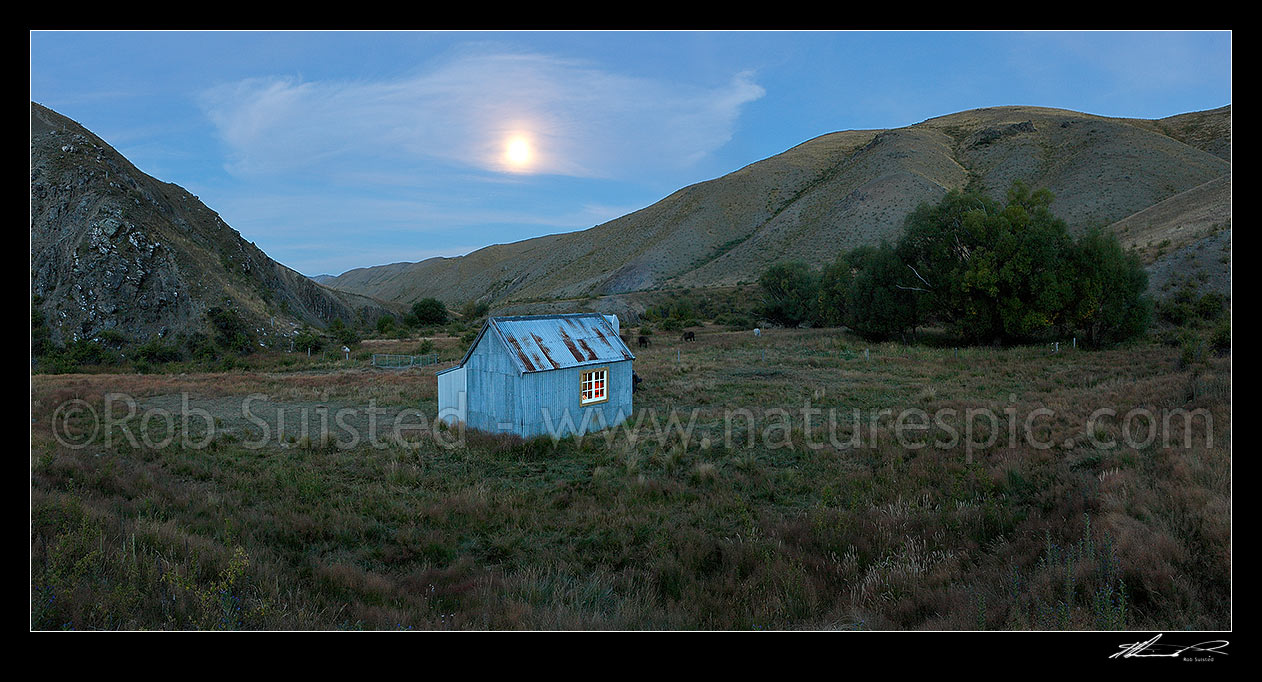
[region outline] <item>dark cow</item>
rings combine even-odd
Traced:
[[[687,331],[683,334],[682,339],[685,342],[695,342],[696,338],[694,332],[690,331]]]
[[[638,386],[643,380],[638,375],[638,373],[633,372],[632,379],[633,393],[638,390]]]
[[[642,335],[638,337],[638,347],[643,348],[647,348],[650,344],[650,340],[645,336]]]

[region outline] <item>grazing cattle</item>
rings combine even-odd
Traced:
[[[632,377],[632,381],[633,393],[638,390],[638,386],[643,380],[633,370]]]
[[[651,341],[645,336],[638,336],[638,347],[643,348],[649,347]]]
[[[688,331],[683,334],[682,339],[685,342],[695,342],[696,338],[695,333],[691,331]]]

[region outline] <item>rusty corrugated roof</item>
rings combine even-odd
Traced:
[[[604,316],[594,313],[534,316],[495,317],[488,319],[481,338],[489,328],[500,338],[523,372],[537,372],[593,364],[634,359],[633,354],[622,341]]]

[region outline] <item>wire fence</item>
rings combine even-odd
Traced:
[[[371,364],[375,367],[391,369],[402,369],[412,367],[421,367],[438,363],[438,354],[414,355],[373,354]]]

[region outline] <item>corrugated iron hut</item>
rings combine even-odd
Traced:
[[[581,434],[617,425],[632,414],[632,353],[618,335],[616,323],[598,313],[531,316],[493,317],[487,320],[458,366],[438,372],[439,416],[451,425],[462,420],[468,427],[490,432],[510,432],[526,437],[546,434],[556,437]]]

